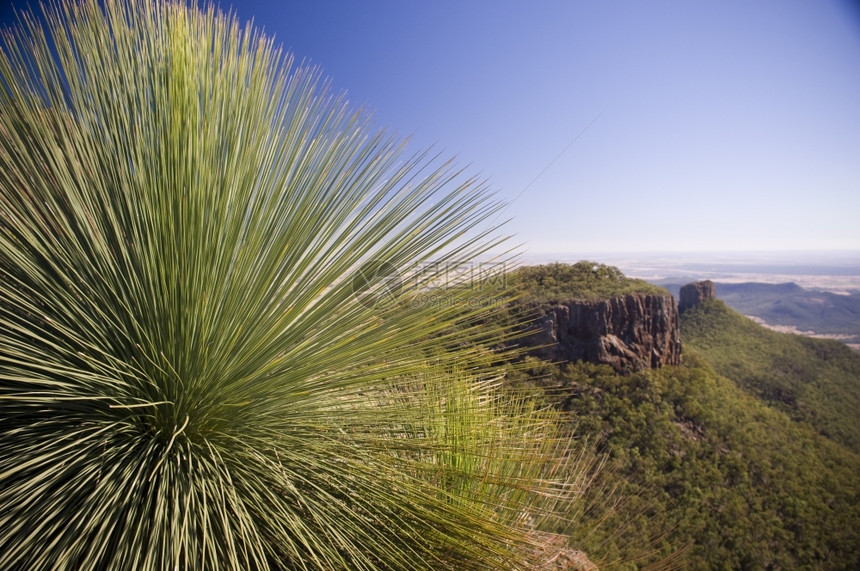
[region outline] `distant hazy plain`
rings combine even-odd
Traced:
[[[675,278],[689,282],[707,279],[728,283],[754,282],[775,284],[792,282],[809,289],[820,289],[837,293],[860,292],[860,251],[780,251],[776,252],[741,252],[603,253],[559,253],[523,254],[522,263],[531,265],[554,262],[575,262],[581,260],[589,260],[618,267],[628,276],[653,281]]]

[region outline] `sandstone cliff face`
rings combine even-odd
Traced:
[[[682,312],[689,308],[694,307],[705,301],[716,298],[716,293],[715,284],[709,280],[696,282],[685,285],[681,288],[679,298],[679,311]]]
[[[627,372],[644,368],[657,368],[667,365],[676,365],[681,363],[681,345],[677,304],[671,295],[630,294],[596,302],[568,301],[557,304],[544,311],[533,325],[534,333],[522,342],[534,348],[528,352],[540,358],[554,361],[585,361],[612,366],[617,372]]]

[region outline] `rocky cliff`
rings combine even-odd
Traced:
[[[617,372],[627,372],[644,368],[657,368],[667,365],[676,365],[681,363],[681,347],[678,307],[672,295],[644,294],[631,293],[599,301],[564,301],[541,309],[533,326],[534,333],[523,340],[523,344],[534,348],[528,351],[537,357],[553,361],[575,361],[580,360],[612,366]]]
[[[714,299],[716,296],[715,284],[709,280],[696,282],[685,285],[680,289],[679,296],[679,311],[683,312],[690,308],[694,307],[710,299]]]

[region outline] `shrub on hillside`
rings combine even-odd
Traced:
[[[47,11],[45,31],[35,19],[24,19],[16,32],[5,35],[0,58],[0,500],[0,569],[522,569],[532,564],[541,542],[531,528],[576,496],[576,455],[570,454],[556,414],[496,386],[503,372],[483,347],[503,331],[479,324],[484,308],[468,304],[468,291],[452,291],[445,306],[403,302],[433,279],[398,280],[414,267],[476,258],[500,243],[490,222],[499,209],[480,184],[421,155],[403,159],[403,147],[320,83],[318,71],[296,67],[260,33],[216,12],[163,1],[84,0]]]

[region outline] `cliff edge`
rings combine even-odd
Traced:
[[[619,372],[681,364],[681,345],[678,306],[673,296],[665,289],[626,276],[616,268],[588,261],[582,261],[575,264],[553,264],[520,268],[513,277],[513,284],[519,290],[521,306],[533,319],[528,335],[519,342],[527,348],[527,353],[546,360],[557,362],[582,360],[599,364],[608,364]]]
[[[617,372],[628,372],[645,368],[658,368],[668,365],[678,365],[681,361],[681,345],[678,308],[671,294],[661,295],[632,293],[597,301],[566,301],[542,310],[533,325],[534,332],[521,342],[532,348],[528,352],[537,357],[552,361],[584,361],[612,366]]]

